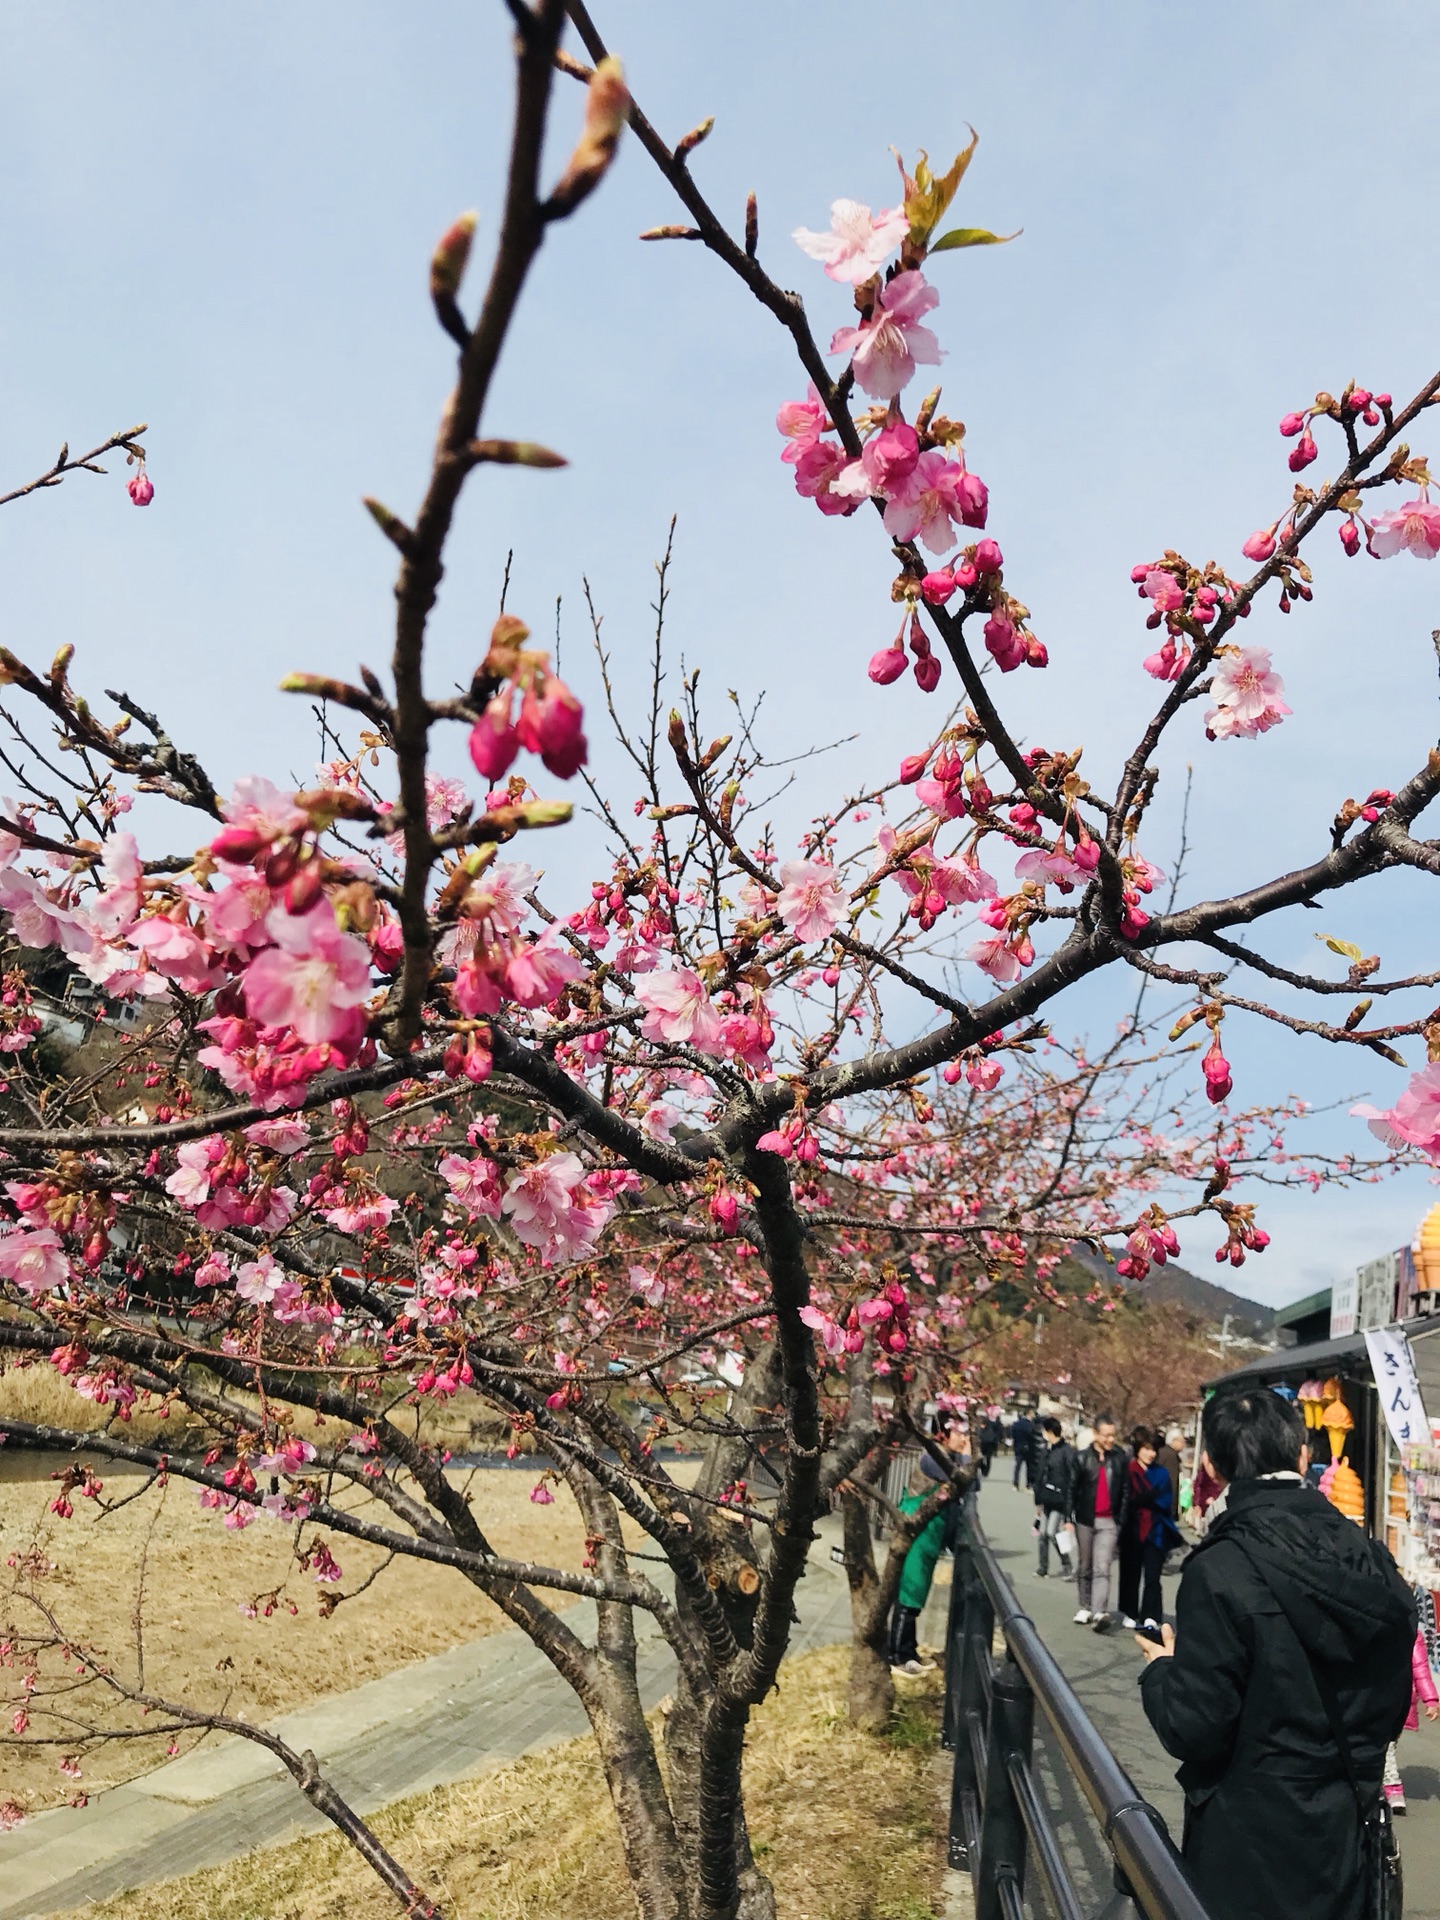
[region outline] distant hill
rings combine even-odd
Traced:
[[[1162,1268],[1153,1267],[1143,1283],[1121,1282],[1150,1300],[1163,1303],[1172,1302],[1207,1322],[1220,1326],[1227,1315],[1231,1316],[1231,1334],[1262,1338],[1272,1333],[1275,1310],[1213,1283],[1173,1263]],[[1077,1245],[1071,1248],[1069,1257],[1113,1282],[1119,1278],[1108,1264],[1087,1249]]]

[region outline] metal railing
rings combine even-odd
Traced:
[[[1209,1920],[1187,1879],[1162,1817],[1141,1795],[1088,1717],[1067,1678],[1019,1603],[985,1536],[972,1494],[956,1555],[946,1643],[944,1743],[955,1755],[949,1834],[949,1864],[971,1871],[978,1920],[1023,1920],[1027,1869],[1033,1867],[1055,1920],[1087,1920],[1081,1898],[1032,1770],[1034,1708],[1038,1703],[1058,1750],[1088,1804],[1113,1862],[1115,1894],[1102,1910],[1106,1920],[1141,1914],[1145,1920]],[[997,1625],[1004,1639],[1005,1657],[996,1661],[991,1650]]]

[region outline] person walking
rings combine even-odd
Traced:
[[[1112,1611],[1112,1577],[1120,1529],[1127,1514],[1129,1487],[1126,1457],[1117,1442],[1114,1418],[1107,1413],[1096,1417],[1092,1443],[1077,1455],[1072,1504],[1077,1533],[1077,1609],[1073,1620],[1105,1633],[1114,1622]]]
[[[1427,1718],[1432,1721],[1440,1716],[1440,1699],[1430,1664],[1427,1637],[1423,1621],[1423,1600],[1426,1590],[1418,1587],[1413,1589],[1417,1602],[1421,1604],[1422,1624],[1417,1631],[1412,1653],[1412,1697],[1404,1731],[1415,1731],[1418,1727],[1418,1712],[1422,1704]],[[1393,1814],[1402,1815],[1407,1811],[1403,1783],[1398,1764],[1398,1741],[1387,1747],[1383,1780],[1384,1797]]]
[[[1158,1435],[1143,1427],[1135,1429],[1130,1438],[1133,1458],[1128,1462],[1129,1500],[1119,1543],[1119,1608],[1124,1627],[1158,1628],[1163,1619],[1161,1572],[1168,1551],[1182,1539],[1175,1523],[1171,1477],[1159,1459]]]
[[[993,1413],[987,1414],[979,1429],[977,1437],[980,1459],[980,1471],[983,1476],[988,1478],[995,1453],[999,1446],[1001,1438],[1001,1428]]]
[[[1177,1523],[1181,1513],[1181,1483],[1183,1472],[1183,1450],[1185,1442],[1182,1430],[1178,1426],[1169,1428],[1157,1448],[1157,1461],[1165,1470],[1171,1481],[1171,1517]]]
[[[1028,1490],[1032,1485],[1032,1454],[1034,1439],[1038,1429],[1023,1411],[1012,1423],[1009,1436],[1014,1458],[1012,1484],[1018,1489],[1023,1482]]]
[[[1386,1842],[1381,1785],[1387,1744],[1398,1736],[1410,1707],[1417,1606],[1387,1551],[1304,1482],[1307,1431],[1297,1410],[1266,1388],[1218,1394],[1206,1408],[1204,1464],[1220,1485],[1205,1538],[1190,1554],[1180,1579],[1174,1629],[1163,1627],[1161,1646],[1141,1638],[1143,1708],[1164,1749],[1177,1760],[1186,1809],[1182,1854],[1189,1878],[1207,1913],[1229,1920],[1274,1920],[1284,1914],[1311,1920],[1366,1920],[1379,1871],[1376,1848]]]
[[[1057,1536],[1073,1519],[1073,1498],[1076,1458],[1075,1450],[1065,1441],[1060,1420],[1048,1415],[1037,1429],[1039,1443],[1034,1453],[1033,1490],[1037,1521],[1038,1573],[1041,1579],[1048,1577],[1049,1550],[1052,1542],[1056,1544],[1063,1579],[1074,1577],[1071,1556],[1061,1549]]]

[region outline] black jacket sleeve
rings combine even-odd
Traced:
[[[1179,1760],[1207,1770],[1224,1765],[1233,1749],[1253,1660],[1252,1651],[1223,1595],[1223,1566],[1220,1581],[1216,1576],[1216,1551],[1195,1553],[1185,1570],[1177,1596],[1174,1656],[1151,1661],[1141,1677],[1142,1702],[1147,1716],[1166,1751]]]

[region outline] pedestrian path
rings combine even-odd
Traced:
[[[980,1500],[981,1523],[1019,1597],[1099,1731],[1146,1799],[1161,1812],[1178,1846],[1183,1829],[1183,1798],[1174,1782],[1175,1763],[1161,1748],[1143,1714],[1137,1683],[1143,1660],[1131,1634],[1115,1630],[1103,1636],[1072,1622],[1077,1603],[1074,1585],[1053,1573],[1047,1581],[1038,1578],[1032,1535],[1033,1504],[1029,1497],[995,1475],[984,1484]],[[1419,1730],[1402,1736],[1399,1753],[1410,1811],[1397,1824],[1404,1859],[1406,1920],[1440,1920],[1440,1724],[1422,1721]],[[1108,1857],[1064,1764],[1044,1740],[1037,1742],[1037,1761],[1048,1804],[1060,1813],[1063,1843],[1080,1879],[1087,1910],[1094,1912],[1109,1890]],[[1176,1579],[1165,1579],[1166,1611],[1172,1611]],[[1036,1712],[1037,1733],[1044,1717]]]
[[[212,1741],[136,1780],[97,1796],[87,1808],[45,1812],[0,1838],[0,1920],[32,1920],[164,1878],[189,1873],[329,1824],[310,1807],[277,1760],[252,1742],[235,1737]],[[514,1630],[488,1636],[278,1719],[271,1727],[296,1751],[313,1750],[336,1787],[361,1813],[369,1813],[393,1800],[505,1764],[544,1746],[584,1733],[589,1723],[573,1694],[526,1637]],[[829,1562],[829,1533],[823,1533],[800,1589],[792,1653],[849,1639],[849,1597],[842,1570]],[[675,1662],[648,1613],[637,1615],[641,1689],[650,1708],[674,1686]],[[588,1601],[566,1612],[567,1623],[585,1639],[594,1636],[594,1608]]]

